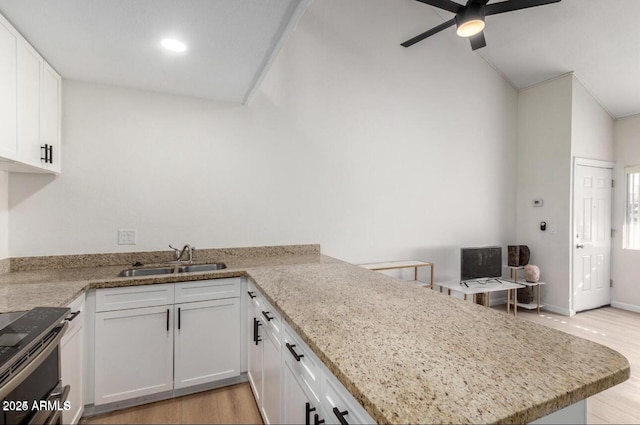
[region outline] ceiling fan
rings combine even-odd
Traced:
[[[485,17],[488,16],[533,7],[559,2],[562,0],[511,0],[488,4],[489,0],[468,0],[466,4],[462,5],[450,0],[415,0],[423,3],[454,13],[455,17],[400,44],[405,47],[409,47],[416,43],[441,31],[455,24],[457,27],[457,34],[462,37],[469,38],[472,50],[475,50],[487,46],[483,32],[485,25]]]

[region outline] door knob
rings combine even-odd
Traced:
[[[578,249],[583,249],[584,247],[584,245],[582,244],[577,244],[576,247]]]

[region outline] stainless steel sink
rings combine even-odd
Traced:
[[[210,264],[204,264],[188,265],[179,267],[178,273],[191,272],[200,272],[220,270],[226,268],[226,263],[212,263]]]
[[[177,273],[198,272],[213,271],[227,268],[225,263],[210,263],[208,264],[184,265],[167,266],[148,268],[136,268],[124,270],[117,275],[120,277],[138,277],[160,275]]]

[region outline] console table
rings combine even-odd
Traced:
[[[394,261],[374,263],[361,264],[358,266],[374,271],[381,271],[399,269],[410,268],[414,268],[414,282],[425,285],[425,286],[433,289],[434,279],[434,267],[433,263],[414,260],[405,260],[401,261]],[[430,282],[427,284],[418,280],[418,269],[422,267],[430,267]]]

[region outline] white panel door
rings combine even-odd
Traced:
[[[264,420],[268,424],[281,424],[281,345],[279,340],[270,332],[264,332],[263,343],[263,389],[262,412]]]
[[[0,157],[16,159],[17,155],[17,48],[17,36],[10,30],[10,26],[5,20],[0,17]]]
[[[186,303],[175,305],[175,377],[174,384],[177,389],[233,377],[240,376],[240,298],[229,298],[225,299]]]
[[[41,161],[42,153],[40,146],[40,87],[43,62],[35,51],[25,42],[20,41],[18,48],[18,91],[19,95],[17,103],[19,158],[24,162],[40,167],[45,164]]]
[[[252,308],[248,308],[248,334],[249,338],[248,345],[248,367],[247,374],[257,405],[261,410],[262,404],[262,399],[263,389],[262,380],[263,358],[263,333],[262,322],[255,314]]]
[[[143,396],[173,389],[173,326],[172,321],[173,305],[124,310],[96,313],[95,319],[95,405],[99,405]]]
[[[574,198],[573,203],[574,211],[573,254],[573,308],[576,312],[591,309],[610,304],[610,264],[611,242],[611,189],[612,173],[611,169],[576,164],[574,178]]]
[[[45,62],[42,75],[42,85],[40,101],[40,144],[51,146],[51,163],[47,164],[42,163],[46,168],[55,171],[60,171],[60,121],[60,110],[61,80],[57,73],[48,65]]]
[[[282,424],[309,424],[314,423],[314,415],[321,415],[318,410],[319,402],[308,396],[304,390],[305,386],[301,381],[301,377],[297,375],[295,368],[292,367],[292,363],[284,361],[283,374],[283,401]]]

